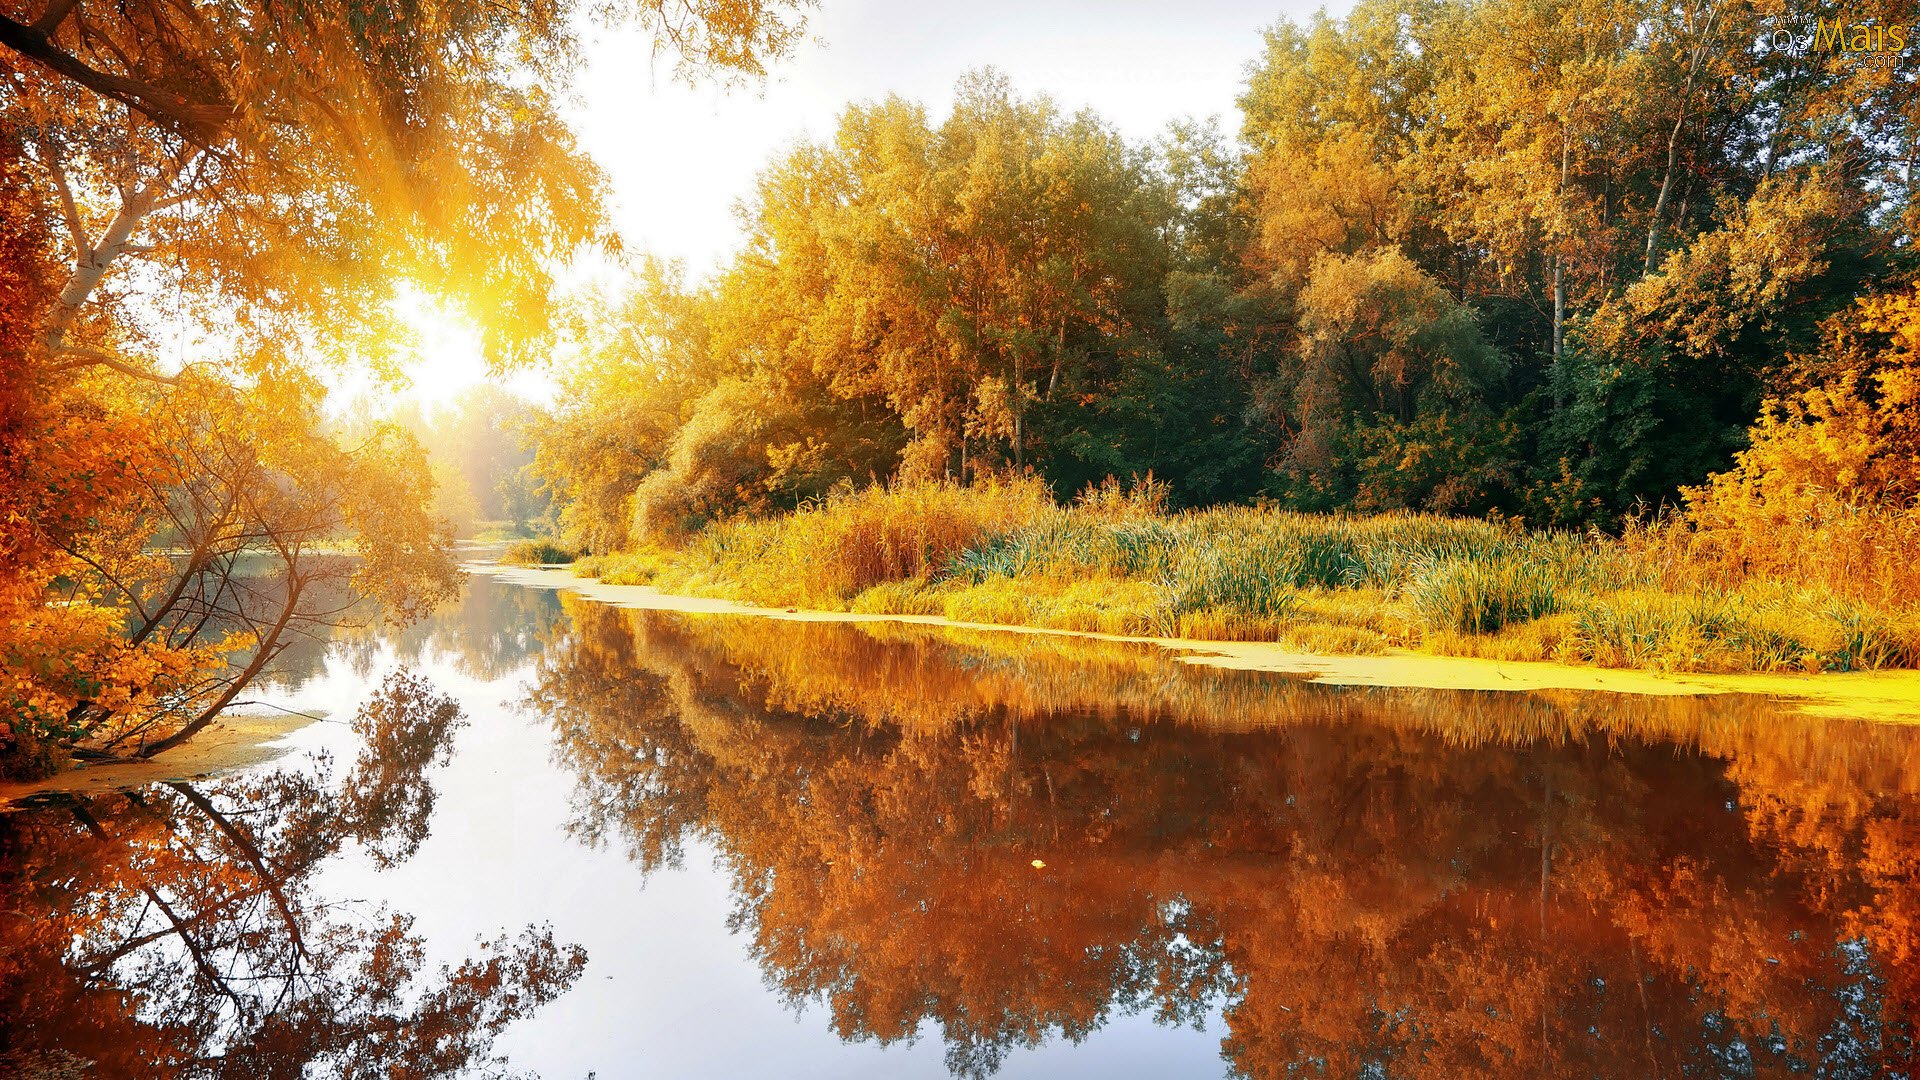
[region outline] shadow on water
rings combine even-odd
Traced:
[[[1085,1036],[1116,1015],[1143,1011],[1177,1025],[1223,1010],[1227,1067],[1254,1077],[1905,1075],[1913,1066],[1911,1017],[1920,1011],[1920,774],[1909,729],[1792,717],[1761,700],[1350,689],[1179,663],[1152,649],[1080,640],[621,611],[567,598],[568,621],[541,658],[529,708],[555,725],[559,761],[579,777],[572,829],[651,868],[672,864],[693,840],[718,850],[734,884],[733,922],[773,985],[793,1003],[823,1001],[841,1038],[889,1042],[937,1029],[955,1074],[991,1074],[1012,1049]]]
[[[460,604],[408,632],[338,641],[285,670],[290,685],[329,667],[366,692],[396,656],[519,701],[517,723],[553,752],[511,765],[573,794],[539,828],[565,828],[581,846],[533,844],[590,880],[589,863],[652,872],[709,858],[730,892],[729,926],[774,995],[849,1044],[939,1038],[951,1073],[985,1077],[1023,1048],[1078,1043],[1125,1016],[1220,1032],[1221,1070],[1251,1077],[1875,1077],[1912,1075],[1920,973],[1920,742],[1912,728],[1796,717],[1758,698],[1650,698],[1567,692],[1511,694],[1330,687],[1281,675],[1188,665],[1154,648],[1047,636],[637,612],[476,578]],[[372,693],[355,724],[359,756],[102,796],[52,798],[0,818],[0,1075],[57,1076],[466,1076],[494,1071],[492,1039],[579,981],[585,922],[504,935],[465,960],[431,970],[406,902],[372,906],[328,896],[317,871],[345,853],[379,868],[405,863],[437,831],[458,835],[499,781],[436,793],[433,778],[454,753],[483,753],[499,731],[453,748],[462,708],[418,677],[401,673]],[[523,849],[501,844],[490,873],[531,874]],[[628,919],[635,905],[611,896],[603,918]],[[754,1037],[721,1027],[684,1038]],[[688,929],[647,923],[640,939]]]

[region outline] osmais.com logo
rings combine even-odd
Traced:
[[[1776,30],[1771,37],[1775,48],[1795,52],[1826,53],[1844,56],[1863,62],[1891,66],[1897,62],[1911,40],[1920,39],[1920,24],[1881,24],[1873,20],[1850,21],[1840,16],[1830,20],[1818,16],[1811,27],[1801,34],[1785,29]]]

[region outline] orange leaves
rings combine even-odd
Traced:
[[[1842,594],[1909,606],[1920,596],[1920,576],[1911,554],[1920,547],[1920,302],[1920,289],[1862,300],[1854,312],[1857,329],[1838,321],[1827,324],[1827,380],[1794,396],[1769,401],[1750,433],[1751,446],[1737,455],[1734,467],[1687,491],[1687,517],[1700,547],[1744,573],[1772,574],[1803,581],[1814,574]],[[1886,346],[1877,349],[1857,339],[1859,333],[1884,336]]]
[[[46,737],[129,751],[209,719],[268,664],[290,637],[373,617],[376,609],[339,594],[350,589],[375,598],[392,617],[406,618],[452,591],[452,570],[442,537],[427,514],[426,470],[412,438],[387,427],[345,438],[329,430],[311,380],[269,377],[242,389],[192,374],[169,388],[124,384],[95,374],[48,389],[33,425],[7,447],[15,467],[0,487],[0,504],[9,504],[4,577],[0,577],[0,652],[13,679],[0,698]]]

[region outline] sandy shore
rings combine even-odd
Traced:
[[[939,616],[873,614],[765,608],[725,600],[668,594],[645,585],[612,585],[574,575],[565,568],[470,564],[464,568],[511,584],[572,591],[595,601],[622,607],[704,614],[744,615],[787,620],[850,623],[891,622],[1015,633],[1056,635],[1148,644],[1174,651],[1183,662],[1220,667],[1292,673],[1335,684],[1469,690],[1584,690],[1649,695],[1759,694],[1773,698],[1809,714],[1904,723],[1920,723],[1920,672],[1910,671],[1816,674],[1687,674],[1441,656],[1400,650],[1365,657],[1307,654],[1264,643],[1206,641],[1121,635],[953,621]]]

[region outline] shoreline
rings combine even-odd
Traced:
[[[979,631],[1050,635],[1156,646],[1173,654],[1179,662],[1215,667],[1291,674],[1330,684],[1472,691],[1533,691],[1564,690],[1660,696],[1754,694],[1776,699],[1808,715],[1920,725],[1920,671],[1896,670],[1862,672],[1706,674],[1447,656],[1399,649],[1373,655],[1338,655],[1301,652],[1270,643],[1171,638],[961,621],[935,615],[886,614],[769,608],[729,600],[665,593],[650,585],[615,585],[575,575],[564,566],[526,567],[495,563],[467,563],[460,569],[526,587],[569,590],[599,603],[637,609],[820,622],[909,624]]]
[[[97,794],[158,782],[199,780],[272,762],[294,750],[285,737],[319,721],[303,714],[237,714],[220,718],[190,739],[147,760],[91,763],[79,762],[47,778],[28,782],[0,781],[0,814],[15,807],[21,800],[44,793]]]

